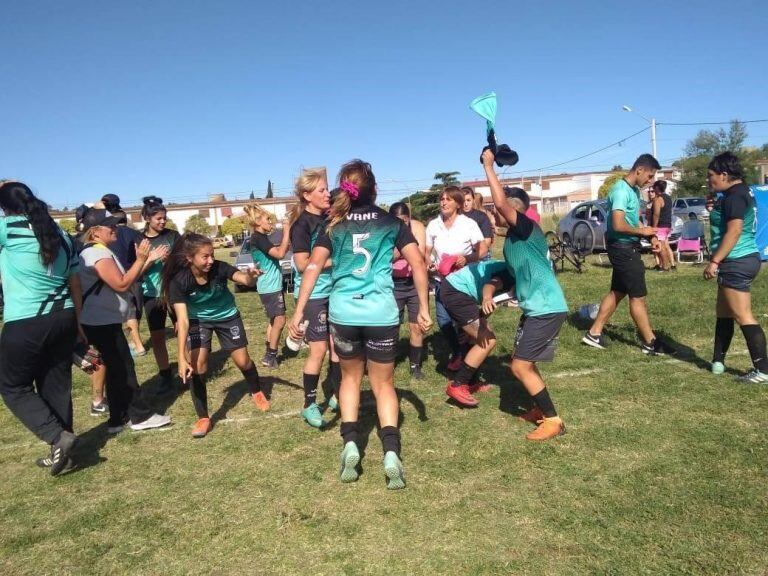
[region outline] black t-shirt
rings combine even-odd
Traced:
[[[228,263],[216,260],[208,273],[208,278],[205,284],[199,284],[188,267],[176,274],[170,283],[168,297],[169,305],[186,303],[189,318],[204,321],[217,321],[229,318],[238,313],[234,298],[228,287],[227,283],[239,270]]]
[[[485,239],[493,238],[494,234],[492,223],[486,213],[476,209],[470,211],[463,214],[477,223]]]
[[[722,213],[723,221],[727,222],[734,219],[745,220],[747,213],[753,206],[753,199],[748,186],[744,183],[735,185],[727,191],[722,201]]]
[[[310,253],[318,237],[326,227],[326,220],[323,216],[311,213],[305,210],[299,216],[290,229],[290,240],[293,253]]]
[[[132,266],[136,259],[136,255],[135,248],[136,244],[141,242],[143,235],[138,231],[130,227],[123,225],[118,225],[116,231],[118,240],[109,246],[110,250],[114,253],[121,265],[127,270]]]
[[[523,213],[518,210],[517,215],[516,223],[514,226],[510,225],[507,230],[507,237],[512,237],[523,240],[527,240],[531,235],[536,225],[535,222]]]

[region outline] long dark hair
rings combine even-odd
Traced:
[[[376,181],[370,164],[359,159],[354,159],[343,165],[338,173],[338,182],[341,189],[332,202],[331,210],[332,216],[327,228],[330,230],[341,221],[345,220],[352,207],[374,204],[377,196]],[[357,197],[353,200],[345,188],[345,184],[350,184],[357,189]]]
[[[167,307],[170,284],[174,277],[182,270],[190,267],[189,259],[193,258],[196,252],[203,246],[212,244],[211,239],[202,235],[190,232],[186,232],[180,236],[173,246],[163,266],[161,274],[161,300]]]
[[[145,221],[145,226],[144,231],[147,232],[149,228],[149,220],[155,215],[160,212],[168,212],[161,198],[154,196],[148,196],[142,198],[143,207],[142,208],[141,215]]]
[[[62,236],[59,228],[49,214],[47,205],[35,196],[29,187],[20,182],[11,181],[0,184],[0,206],[6,214],[25,215],[40,246],[40,255],[42,262],[45,266],[51,265],[56,259],[62,244]]]

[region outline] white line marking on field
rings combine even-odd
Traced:
[[[555,373],[550,376],[553,378],[559,378],[568,377],[583,376],[603,372],[603,368],[595,368],[591,369],[587,369],[567,372],[563,372]]]

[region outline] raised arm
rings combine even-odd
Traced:
[[[515,226],[517,223],[517,210],[507,202],[502,186],[497,176],[493,165],[495,158],[490,149],[486,149],[482,155],[483,164],[490,187],[493,201],[496,208],[499,213],[507,222],[509,226]]]

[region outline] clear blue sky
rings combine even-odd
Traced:
[[[379,180],[382,202],[391,202],[412,190],[427,187],[435,171],[459,170],[464,180],[481,175],[478,156],[484,140],[484,122],[467,108],[472,98],[494,89],[499,96],[498,135],[518,150],[522,161],[512,171],[533,170],[595,150],[643,128],[641,117],[620,111],[623,103],[663,123],[768,118],[764,66],[768,48],[768,5],[765,1],[697,2],[426,2],[273,2],[262,7],[247,1],[5,2],[0,7],[3,40],[0,55],[0,177],[21,178],[56,208],[93,200],[108,192],[119,194],[127,205],[151,193],[170,201],[202,199],[209,193],[223,192],[231,196],[263,191],[271,178],[278,194],[288,193],[301,166],[326,165],[333,176],[341,163],[356,156],[370,161]],[[631,162],[638,153],[651,151],[647,132],[596,156],[558,168],[552,172],[598,169]],[[659,159],[670,163],[698,127],[659,127]],[[749,144],[768,143],[768,124],[751,124]]]

